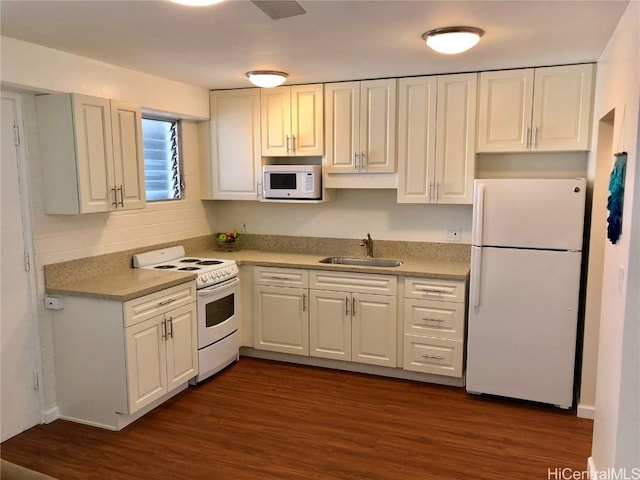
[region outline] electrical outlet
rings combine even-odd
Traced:
[[[45,296],[44,302],[45,304],[45,308],[48,309],[58,310],[64,308],[64,305],[63,298],[59,297],[49,296]]]
[[[446,234],[446,240],[450,242],[460,242],[461,236],[461,227],[447,227]]]

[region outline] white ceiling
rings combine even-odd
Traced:
[[[248,0],[230,0],[208,7],[186,7],[163,0],[105,1],[97,0],[61,1],[1,0],[0,5],[0,31],[3,35],[159,76],[213,89],[245,87],[249,85],[244,73],[256,69],[274,69],[289,72],[288,84],[446,73],[589,62],[598,60],[629,0],[515,1],[403,1],[299,0],[307,14],[273,21]],[[454,25],[468,25],[482,28],[486,32],[478,46],[458,56],[447,56],[430,51],[419,37],[426,30]]]

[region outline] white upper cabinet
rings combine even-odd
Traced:
[[[324,152],[323,117],[323,85],[301,85],[297,86],[286,86],[261,90],[261,98],[262,156],[322,156]]]
[[[477,73],[407,78],[399,80],[398,151],[398,203],[444,203],[471,204],[473,181],[475,170],[475,134]]]
[[[206,199],[231,200],[258,200],[258,184],[260,180],[261,159],[260,142],[260,88],[236,90],[216,91],[210,92],[211,120],[202,135],[203,151],[211,149],[210,155],[202,155],[201,172],[201,198]]]
[[[326,149],[325,172],[330,173],[394,173],[396,168],[396,79],[384,79],[358,82],[346,82],[325,84],[325,117]]]
[[[45,212],[56,214],[77,214],[143,208],[145,203],[144,161],[142,143],[141,111],[139,106],[105,99],[73,94],[55,94],[36,96],[37,119],[44,178]]]
[[[481,72],[480,79],[477,152],[565,151],[580,151],[589,150],[593,91],[594,64],[488,72]]]

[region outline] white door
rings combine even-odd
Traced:
[[[198,359],[197,346],[198,342],[197,325],[197,316],[195,302],[171,311],[165,314],[168,329],[166,341],[167,381],[167,390],[171,391],[198,374]]]
[[[574,365],[578,311],[581,253],[537,250],[472,247],[472,268],[470,284],[467,354],[467,391],[486,393],[547,403],[567,407],[572,405]]]
[[[397,339],[396,335],[397,329],[396,296],[388,296],[353,293],[352,306],[352,361],[375,365],[395,367],[397,358]]]
[[[351,323],[351,294],[348,292],[315,290],[311,289],[310,294],[310,356],[335,359],[346,361],[351,361],[352,328]]]
[[[324,152],[323,117],[323,85],[303,85],[291,87],[291,126],[293,135],[290,152],[293,156],[322,156]]]
[[[2,92],[2,117],[1,136],[2,140],[1,167],[2,191],[1,214],[1,318],[0,326],[1,348],[1,414],[0,433],[3,441],[41,422],[40,394],[37,388],[36,377],[39,373],[38,332],[33,306],[31,286],[31,272],[25,271],[24,254],[29,251],[29,237],[25,238],[25,219],[22,210],[27,208],[28,203],[21,198],[21,186],[20,177],[22,173],[19,163],[24,157],[14,141],[14,127],[20,126],[20,97]]]
[[[292,147],[291,128],[291,87],[287,86],[261,90],[261,122],[262,156],[290,156]]]
[[[396,79],[367,80],[360,83],[360,119],[359,152],[362,157],[360,161],[361,171],[369,173],[392,173],[396,171],[396,107],[397,85]]]

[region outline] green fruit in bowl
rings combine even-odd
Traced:
[[[226,242],[227,236],[227,234],[225,233],[219,233],[217,237],[218,241],[222,242]]]

